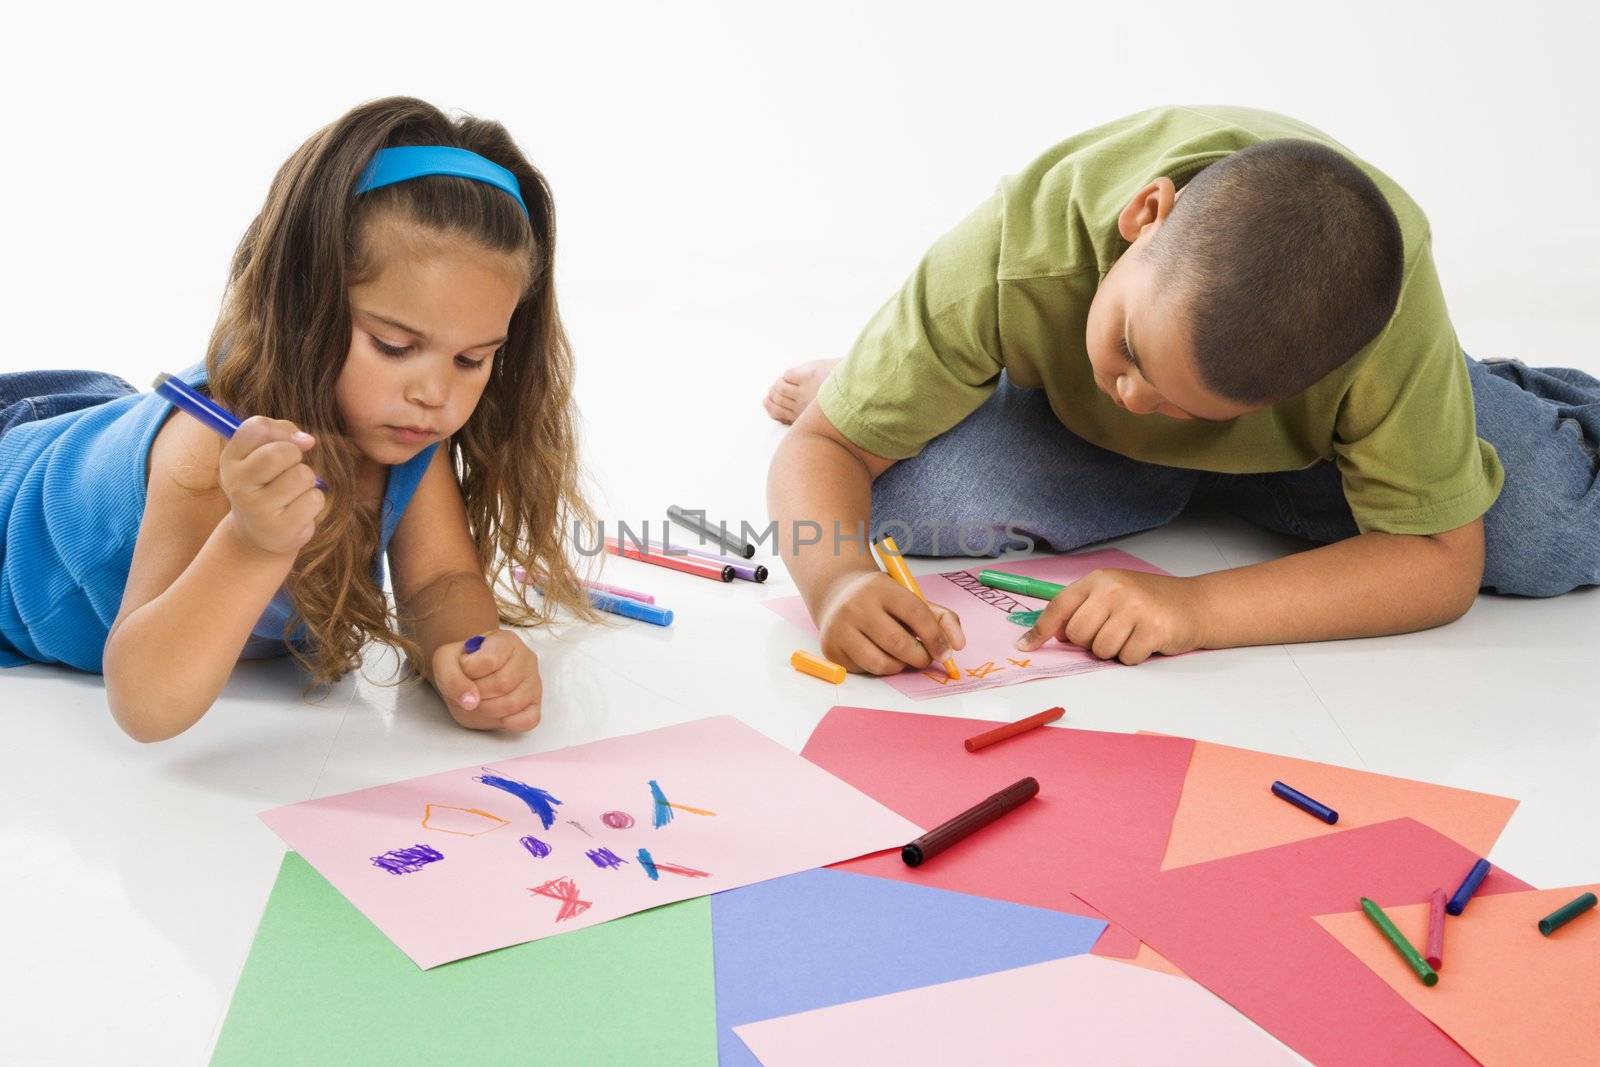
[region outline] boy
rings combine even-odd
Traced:
[[[1193,500],[1209,499],[1260,524],[1322,544],[1279,560],[1188,578],[1099,570],[1061,592],[1017,645],[1026,652],[1055,637],[1129,664],[1194,649],[1391,634],[1438,626],[1464,615],[1479,589],[1548,596],[1600,581],[1600,489],[1596,488],[1600,382],[1579,372],[1477,362],[1463,355],[1446,313],[1423,213],[1395,183],[1321,132],[1287,117],[1250,109],[1165,107],[1112,122],[1055,146],[933,246],[907,285],[872,320],[845,361],[797,367],[768,394],[768,412],[793,425],[771,463],[768,501],[789,566],[822,633],[822,652],[853,671],[886,674],[930,665],[965,643],[955,614],[917,599],[879,572],[857,530],[892,532],[908,555],[990,554],[1039,539],[1060,552],[1166,523]],[[810,521],[826,533],[816,544],[800,530]]]

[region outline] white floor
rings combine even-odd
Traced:
[[[272,806],[527,751],[543,750],[729,711],[796,749],[831,703],[848,703],[1005,720],[1060,702],[1071,725],[1108,730],[1160,730],[1519,797],[1524,801],[1492,858],[1538,886],[1592,881],[1600,872],[1600,841],[1588,818],[1600,745],[1591,656],[1600,643],[1600,596],[1591,591],[1544,602],[1483,597],[1465,620],[1439,631],[1381,640],[1225,651],[911,705],[878,680],[854,677],[836,688],[792,672],[786,654],[807,640],[760,605],[763,599],[793,591],[782,571],[764,586],[717,584],[615,559],[607,577],[654,591],[678,616],[668,631],[635,624],[534,635],[546,680],[545,724],[529,737],[487,736],[455,728],[429,691],[348,680],[318,704],[301,703],[299,676],[286,664],[242,665],[217,706],[189,734],[145,748],[126,740],[109,720],[99,679],[37,666],[0,674],[0,776],[10,876],[0,883],[0,911],[5,917],[6,1057],[18,1062],[195,1064],[207,1057],[284,849],[254,815]],[[1191,574],[1265,558],[1293,547],[1226,518],[1197,517],[1117,543],[1175,573]],[[719,427],[751,442],[712,468],[742,492],[715,494],[687,478],[680,499],[730,516],[759,501],[761,465],[778,432],[755,415]],[[617,480],[654,510],[613,514],[658,516],[665,502],[629,482],[627,456],[616,450]],[[76,1005],[94,1005],[94,1026],[71,1025]]]

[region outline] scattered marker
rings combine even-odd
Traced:
[[[1438,974],[1422,957],[1375,902],[1363,896],[1360,901],[1362,909],[1415,973],[1425,986],[1432,987],[1438,983]]]
[[[1012,723],[1003,725],[965,740],[964,747],[970,753],[1060,719],[1064,716],[1064,708],[1057,706]]]
[[[1538,921],[1538,927],[1542,935],[1547,937],[1578,916],[1596,907],[1597,898],[1594,892],[1585,892],[1565,905]]]
[[[1271,787],[1271,793],[1309,813],[1330,825],[1337,823],[1339,813],[1280,781],[1275,781]]]
[[[1455,916],[1461,915],[1470,899],[1491,869],[1488,860],[1479,858],[1470,870],[1447,904],[1446,909],[1449,914]]]
[[[796,670],[835,684],[841,684],[845,679],[847,672],[843,666],[811,654],[803,650],[797,650],[792,653],[790,661],[792,667]]]
[[[909,866],[916,867],[1016,808],[1039,793],[1039,783],[1031,776],[1020,780],[943,823],[902,847],[902,861]]]
[[[1429,965],[1437,971],[1442,969],[1442,960],[1446,897],[1442,888],[1436,888],[1430,896],[1429,921],[1425,957]]]

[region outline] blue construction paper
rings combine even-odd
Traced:
[[[1094,919],[903,882],[820,868],[713,895],[711,905],[719,1056],[722,1067],[759,1064],[731,1028],[749,1022],[1023,966],[1088,952],[1107,924]]]

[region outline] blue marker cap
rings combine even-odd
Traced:
[[[485,639],[483,635],[475,635],[468,638],[464,643],[464,651],[469,654],[474,653],[480,649]]]
[[[1480,858],[1473,866],[1446,905],[1446,910],[1450,915],[1457,916],[1462,914],[1467,903],[1490,871],[1491,866],[1487,860]]]
[[[592,604],[599,610],[659,626],[671,626],[675,614],[671,610],[623,597],[592,590],[590,597]]]

